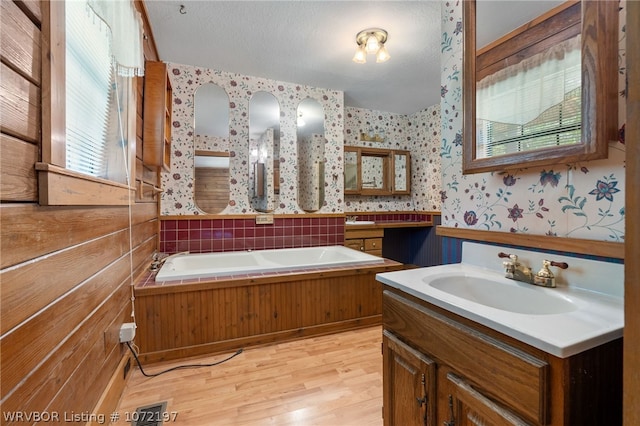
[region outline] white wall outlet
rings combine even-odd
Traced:
[[[120,343],[130,342],[135,338],[135,334],[136,324],[134,323],[126,323],[122,324],[120,329],[119,338]]]
[[[273,224],[274,220],[273,215],[269,214],[266,214],[262,215],[257,215],[256,218],[255,223],[259,225],[264,224]]]

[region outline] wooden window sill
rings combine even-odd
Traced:
[[[89,205],[93,206],[104,205],[127,205],[135,203],[135,189],[128,185],[93,177],[50,164],[39,162],[35,167],[38,173],[39,197],[39,204],[45,206],[58,206]]]

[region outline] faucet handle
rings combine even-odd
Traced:
[[[560,262],[550,261],[545,259],[542,263],[543,263],[542,267],[537,274],[538,277],[545,278],[554,278],[554,275],[549,268],[550,266],[554,266],[558,267],[562,269],[568,269],[568,264],[564,262]]]
[[[565,262],[563,262],[547,261],[545,259],[545,262],[549,262],[549,265],[557,267],[561,269],[566,269],[570,266]]]
[[[562,269],[568,269],[568,264],[564,262],[560,262],[550,261],[545,259],[542,263],[543,263],[542,267],[534,277],[533,283],[537,285],[548,287],[556,287],[555,276],[549,268],[551,266],[555,266]]]
[[[503,252],[499,252],[501,253],[498,253],[498,257],[503,258],[509,258],[513,264],[518,265],[518,257],[517,255],[509,254]],[[508,262],[503,262],[503,264],[506,264]]]

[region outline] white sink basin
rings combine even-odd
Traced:
[[[359,221],[345,221],[346,225],[372,225],[376,223],[374,221],[370,221],[363,220]]]
[[[558,288],[545,288],[505,278],[497,253],[516,249],[489,246],[464,242],[466,248],[471,245],[473,251],[463,251],[463,263],[410,269],[377,274],[375,279],[389,286],[400,290],[450,312],[478,323],[558,357],[565,358],[621,337],[624,323],[623,282],[623,265],[590,260],[556,256],[555,260],[569,262],[570,268],[556,275]],[[521,251],[514,253],[531,265],[540,265],[546,254]],[[487,252],[497,254],[489,258]],[[601,291],[611,289],[611,294]]]
[[[477,303],[494,308],[516,313],[535,315],[544,315],[566,313],[576,310],[578,306],[572,301],[557,293],[534,287],[530,284],[522,284],[514,282],[501,282],[480,278],[471,277],[464,275],[450,275],[425,281],[429,286],[455,296]]]

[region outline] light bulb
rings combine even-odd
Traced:
[[[378,50],[380,47],[380,45],[377,38],[374,34],[370,34],[367,39],[366,46],[366,53],[369,54],[375,54]]]
[[[379,63],[384,62],[390,59],[390,56],[386,48],[383,43],[378,51],[376,55],[376,62]]]
[[[366,63],[366,53],[365,49],[363,45],[360,45],[356,50],[355,54],[352,60],[357,63]]]

